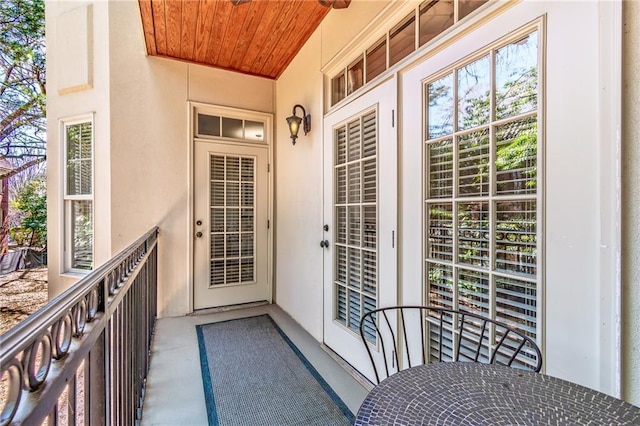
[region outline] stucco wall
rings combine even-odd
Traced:
[[[623,397],[636,405],[640,405],[640,101],[640,82],[637,78],[640,74],[640,30],[637,25],[640,20],[640,2],[624,1],[623,6],[624,31],[623,36],[623,125],[622,168],[623,186],[622,190],[623,210],[623,244],[622,248],[623,282],[623,387]]]
[[[353,0],[347,9],[340,9],[331,11],[323,21],[320,27],[321,35],[321,47],[320,51],[322,65],[326,64],[351,40],[372,22],[372,20],[391,2],[388,0]]]
[[[299,54],[277,82],[276,97],[278,101],[276,113],[276,174],[275,178],[276,196],[276,288],[275,301],[318,340],[322,339],[323,250],[318,243],[323,239],[322,160],[323,141],[322,126],[322,77],[318,52],[320,44],[320,32],[316,31]],[[312,117],[310,133],[306,136],[301,132],[295,147],[291,141],[285,119],[292,114],[292,107],[300,103]]]
[[[48,197],[48,262],[49,298],[53,298],[80,278],[80,275],[63,274],[63,244],[62,223],[63,205],[62,201],[63,161],[62,151],[64,146],[60,141],[61,129],[60,119],[94,113],[94,182],[100,182],[95,184],[94,195],[94,239],[95,243],[94,259],[97,266],[111,258],[110,219],[111,194],[109,176],[110,136],[108,54],[109,43],[108,36],[108,4],[102,1],[92,4],[88,32],[72,26],[63,29],[58,27],[59,17],[69,12],[86,6],[87,2],[46,2],[47,90],[47,175]],[[57,94],[64,84],[59,79],[66,68],[74,64],[62,64],[58,62],[60,58],[65,56],[73,58],[77,55],[69,50],[69,46],[57,39],[58,31],[67,32],[68,36],[88,39],[93,52],[89,59],[93,69],[92,76],[93,87],[64,94]]]
[[[59,253],[61,224],[60,189],[60,144],[57,126],[51,126],[61,117],[95,111],[95,253],[96,264],[102,263],[121,250],[154,225],[160,226],[161,237],[159,245],[159,316],[183,315],[189,312],[189,247],[192,233],[188,226],[190,176],[188,126],[188,100],[274,113],[274,81],[268,80],[165,59],[146,56],[138,2],[134,0],[112,2],[97,1],[92,4],[94,20],[94,88],[67,95],[58,95],[50,89],[49,104],[49,179],[50,293],[54,296],[79,278],[60,276]],[[55,88],[58,51],[55,42],[54,19],[49,19],[81,3],[47,2],[47,32],[49,87]]]
[[[273,113],[273,81],[170,60],[146,56],[137,0],[110,2],[111,170],[112,202],[111,206],[112,244],[114,254],[153,225],[159,225],[161,234],[159,249],[159,315],[164,316],[184,315],[190,311],[189,250],[193,232],[188,227],[190,175],[188,127],[188,100]]]
[[[356,0],[346,9],[331,11],[278,80],[276,86],[277,107],[276,111],[275,162],[276,247],[275,256],[275,302],[289,314],[318,340],[322,342],[323,284],[323,264],[325,252],[318,243],[327,237],[323,230],[323,77],[321,68],[373,19],[390,2]],[[312,117],[312,131],[306,136],[301,132],[296,146],[292,145],[285,119],[291,115],[294,104],[301,104]]]

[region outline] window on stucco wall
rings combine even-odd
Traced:
[[[64,254],[64,272],[83,271],[90,271],[93,267],[94,216],[93,211],[93,123],[92,116],[72,121],[63,121],[64,147]]]

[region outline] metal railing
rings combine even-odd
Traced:
[[[134,425],[140,420],[151,345],[157,310],[157,249],[158,229],[154,228],[108,262],[85,277],[0,338],[0,370],[4,387],[0,401],[0,426],[17,424],[32,425],[46,424],[50,426],[62,424],[73,425]]]

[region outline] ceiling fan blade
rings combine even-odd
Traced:
[[[333,8],[336,9],[341,9],[348,8],[351,2],[351,0],[334,0],[333,3]]]

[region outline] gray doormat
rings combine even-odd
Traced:
[[[304,356],[268,315],[253,317],[196,326],[199,344],[202,374],[209,422],[210,426],[245,425],[350,425],[355,417]]]

